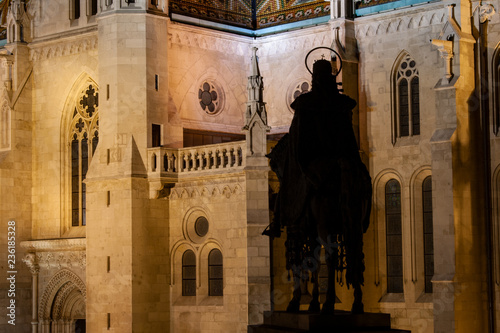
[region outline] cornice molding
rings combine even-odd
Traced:
[[[216,184],[196,186],[189,185],[187,186],[177,186],[171,190],[169,198],[173,200],[202,197],[217,197],[224,198],[224,197],[228,199],[235,195],[238,195],[244,192],[244,188],[239,182],[234,184]]]
[[[77,54],[97,49],[98,45],[98,36],[97,31],[93,31],[75,35],[70,35],[66,37],[48,37],[44,39],[41,39],[29,44],[30,52],[30,61],[36,61],[65,56]]]
[[[390,14],[386,15],[380,14],[373,18],[371,17],[366,19],[362,18],[355,21],[356,38],[367,38],[375,36],[392,34],[393,33],[398,33],[438,24],[444,24],[447,20],[447,9],[441,6],[434,8],[428,8],[424,11],[410,12],[402,10],[395,14]]]
[[[20,246],[25,249],[29,252],[38,252],[61,251],[86,251],[86,238],[72,238],[70,239],[60,239],[42,240],[24,241],[20,243]]]

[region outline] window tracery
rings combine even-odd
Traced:
[[[393,144],[396,138],[420,135],[420,116],[419,93],[419,75],[415,61],[410,55],[406,54],[402,59],[399,64],[394,77],[395,94],[395,113],[394,117],[395,121],[394,127]]]

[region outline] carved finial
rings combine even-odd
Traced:
[[[271,129],[267,124],[267,113],[263,97],[264,86],[262,77],[258,66],[257,47],[252,47],[252,62],[251,74],[248,78],[247,88],[248,94],[248,99],[245,112],[244,110],[245,121],[245,125],[242,129],[247,132],[246,138],[248,147],[247,152],[248,156],[258,156],[263,157],[266,152],[266,133]]]
[[[258,64],[258,59],[257,54],[256,54],[258,49],[257,47],[253,47],[252,50],[253,53],[252,58],[252,76],[260,76],[260,72]]]

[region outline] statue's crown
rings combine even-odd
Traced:
[[[325,74],[331,74],[332,72],[332,66],[330,62],[324,59],[320,59],[320,60],[315,61],[313,65],[313,75],[317,75],[322,73]]]

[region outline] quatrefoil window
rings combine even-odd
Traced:
[[[199,103],[203,111],[210,115],[217,114],[221,109],[221,97],[222,95],[220,89],[212,82],[204,81],[199,89],[198,94]]]

